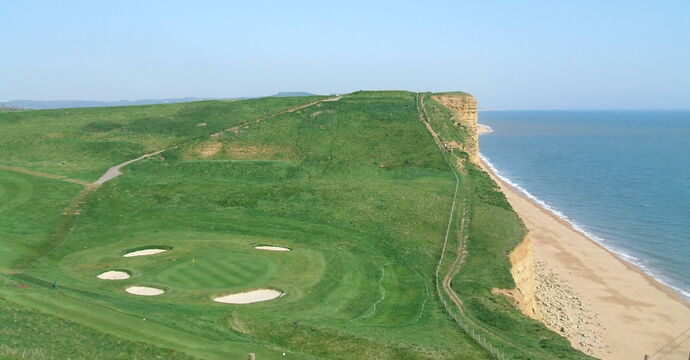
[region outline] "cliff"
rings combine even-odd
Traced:
[[[534,256],[533,255],[531,239],[527,236],[510,254],[509,257],[511,264],[511,273],[516,284],[516,288],[510,291],[518,306],[523,313],[532,318],[540,320],[542,317],[537,302],[537,285]]]
[[[509,256],[511,267],[511,273],[516,285],[516,289],[493,289],[494,293],[501,294],[511,297],[517,306],[525,315],[541,321],[542,317],[538,301],[539,297],[537,293],[538,289],[536,268],[532,248],[532,241],[527,235],[520,244],[513,249]],[[479,131],[477,123],[477,102],[472,95],[464,93],[442,93],[432,95],[433,99],[453,112],[453,125],[462,128],[463,138],[449,141],[448,146],[459,149],[467,153],[471,161],[477,165],[482,166],[479,154]]]
[[[462,127],[468,138],[463,139],[462,144],[457,144],[461,149],[469,154],[470,160],[476,164],[480,164],[477,123],[477,102],[472,95],[464,93],[449,93],[445,94],[436,94],[431,97],[449,109],[455,114],[453,120],[455,126]]]

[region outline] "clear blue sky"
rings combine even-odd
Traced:
[[[307,91],[317,93],[349,92],[361,89],[397,89],[438,91],[463,90],[476,94],[482,108],[690,108],[690,1],[400,1],[60,1],[0,0],[0,99],[62,99],[107,100],[180,97],[231,97],[266,95],[280,91]]]

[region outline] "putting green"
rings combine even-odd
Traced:
[[[319,251],[304,249],[289,252],[257,251],[253,244],[271,239],[251,237],[229,237],[206,233],[186,233],[168,232],[152,237],[126,241],[116,241],[108,245],[80,250],[66,255],[60,262],[59,267],[70,274],[70,278],[59,279],[60,283],[67,285],[88,284],[91,290],[104,292],[114,297],[131,296],[122,292],[122,286],[136,286],[143,284],[166,289],[166,296],[158,300],[172,303],[192,303],[200,305],[214,305],[212,298],[259,288],[273,288],[282,289],[291,297],[290,301],[298,299],[319,281],[319,276],[326,270],[323,256]],[[122,257],[123,253],[145,247],[152,243],[171,250],[151,256]],[[99,274],[108,269],[126,269],[132,278],[116,281],[104,281],[92,275]]]
[[[176,260],[173,265],[160,269],[152,270],[144,276],[155,282],[170,287],[181,289],[232,289],[240,287],[249,287],[261,285],[273,277],[278,270],[278,265],[269,257],[241,252],[227,251],[220,251],[192,253],[184,258]]]

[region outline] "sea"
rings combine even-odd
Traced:
[[[480,136],[480,153],[503,179],[623,259],[639,267],[650,275],[690,300],[690,111],[629,111],[494,110],[479,112],[479,123],[489,126],[493,132]]]

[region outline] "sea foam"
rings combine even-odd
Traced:
[[[644,260],[630,254],[607,243],[606,240],[587,231],[575,221],[551,205],[535,196],[519,184],[506,177],[501,171],[497,169],[486,155],[480,153],[480,157],[483,161],[498,178],[512,187],[524,196],[569,224],[576,230],[615,255],[620,259],[629,263],[637,267],[660,283],[672,289],[690,301],[690,292],[671,284],[662,274],[646,265]]]

